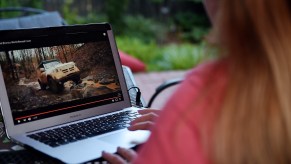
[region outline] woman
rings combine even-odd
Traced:
[[[210,37],[213,42],[219,47],[220,59],[202,65],[190,72],[175,94],[168,102],[152,130],[152,134],[148,141],[142,148],[136,159],[134,153],[124,149],[118,149],[121,155],[128,160],[133,160],[133,163],[240,163],[291,163],[291,45],[291,2],[287,0],[265,0],[209,0],[205,2],[210,17],[213,21],[214,28]],[[104,152],[104,157],[112,162],[126,162],[121,158]]]

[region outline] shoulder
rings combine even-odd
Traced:
[[[226,77],[227,76],[228,68],[228,64],[227,60],[223,59],[221,60],[209,61],[201,64],[194,68],[189,71],[185,78],[185,82],[195,82],[198,80],[202,82],[204,82],[214,78]]]
[[[200,129],[204,126],[203,123],[210,114],[214,111],[219,110],[225,96],[225,93],[228,80],[228,63],[224,60],[220,60],[218,61],[212,61],[204,63],[191,70],[186,76],[184,80],[176,90],[166,104],[162,110],[159,120],[157,120],[157,126],[161,125],[163,126],[159,128],[171,133],[171,132],[175,126],[179,125],[179,129],[174,133],[178,133],[179,139],[186,138],[186,134],[200,133]],[[192,137],[188,138],[188,141],[192,140],[196,138],[198,143],[198,138],[192,136]],[[188,147],[190,151],[192,149]]]
[[[220,60],[216,61],[212,61],[204,63],[194,68],[188,73],[183,81],[170,98],[162,110],[160,120],[157,120],[166,123],[171,130],[171,125],[175,125],[179,122],[183,122],[186,126],[195,127],[199,127],[203,121],[204,117],[213,111],[219,110],[225,96],[228,79],[228,65],[226,60]],[[189,131],[194,130],[190,128]]]
[[[196,99],[200,97],[205,93],[206,95],[206,91],[211,93],[211,90],[221,91],[221,93],[224,89],[228,80],[227,81],[228,75],[228,64],[226,60],[219,60],[215,61],[210,61],[203,63],[192,69],[188,72],[183,81],[177,89],[176,91],[170,99],[166,108],[168,108],[173,105],[178,105],[180,110],[186,107]]]

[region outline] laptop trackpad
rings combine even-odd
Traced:
[[[143,130],[134,131],[130,131],[126,129],[127,130],[120,131],[116,133],[110,135],[106,135],[106,136],[100,138],[100,140],[104,141],[116,146],[122,146],[120,147],[130,148],[134,146],[145,142],[148,138],[151,132]]]

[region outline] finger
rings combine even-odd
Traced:
[[[127,163],[124,159],[117,155],[113,154],[103,151],[102,153],[102,157],[111,164],[125,164]]]
[[[149,121],[153,122],[158,116],[157,114],[153,113],[147,113],[149,114],[145,114],[139,117],[138,117],[132,121],[131,120],[130,125],[133,125],[140,122],[144,122]]]
[[[123,158],[129,162],[133,160],[135,157],[136,159],[137,154],[136,152],[130,149],[126,149],[121,147],[118,147],[117,150],[118,154],[120,154]]]
[[[149,113],[154,113],[159,114],[160,110],[154,109],[141,109],[143,110],[138,110],[138,113],[142,115]]]
[[[143,122],[137,123],[128,127],[128,130],[132,131],[139,130],[150,130],[151,128],[154,124],[154,123],[150,121],[145,121],[147,122]]]

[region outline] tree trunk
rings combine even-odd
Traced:
[[[14,71],[12,62],[10,58],[9,52],[7,51],[5,51],[6,56],[8,63],[9,68],[11,75],[12,79],[15,80],[16,80],[15,76],[14,75]]]

